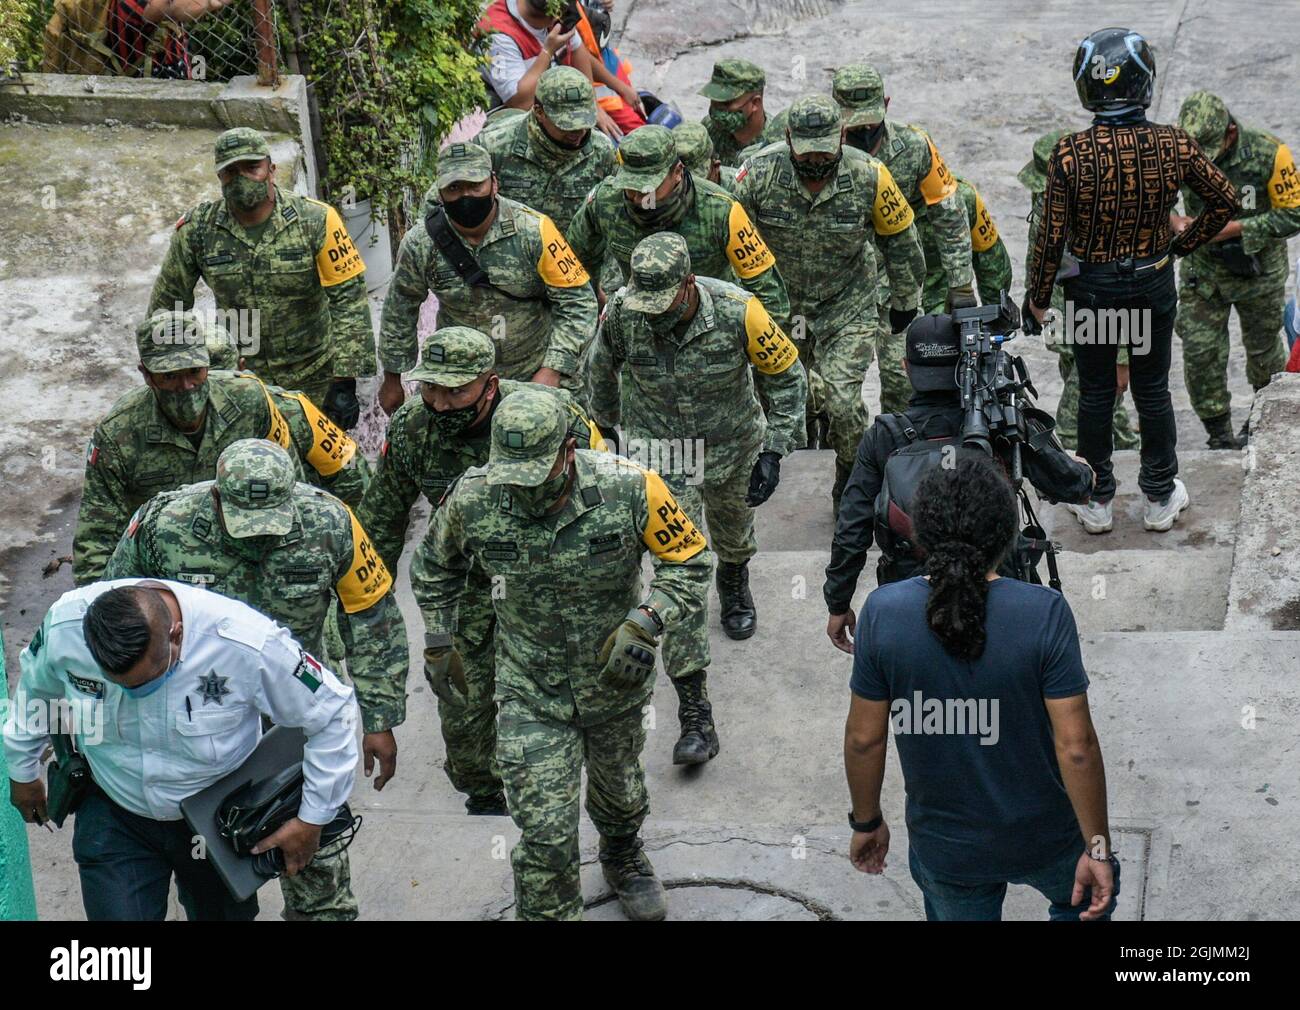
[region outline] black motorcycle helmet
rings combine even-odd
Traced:
[[[603,48],[607,46],[611,32],[611,17],[601,4],[597,1],[583,4],[583,9],[599,47]]]
[[[1148,44],[1141,34],[1124,28],[1111,27],[1094,32],[1080,43],[1074,61],[1073,70],[1077,91],[1083,106],[1093,112],[1111,111],[1135,105],[1147,108],[1151,105],[1156,69],[1154,57]]]

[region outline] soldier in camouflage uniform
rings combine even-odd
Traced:
[[[404,403],[392,417],[374,477],[357,512],[388,569],[395,572],[405,541],[411,508],[422,493],[435,512],[448,488],[467,468],[488,463],[490,419],[504,397],[536,385],[500,378],[494,366],[495,348],[490,336],[468,327],[453,326],[440,329],[427,339],[420,362],[408,377],[421,383],[421,396]],[[446,751],[445,770],[454,788],[467,795],[466,808],[471,815],[505,815],[507,811],[496,762],[493,587],[482,568],[471,569],[454,640],[463,665],[467,688],[465,696],[452,691],[445,679],[429,684],[437,700],[439,720]],[[581,448],[604,449],[599,430],[566,391],[557,389],[552,392],[566,405]]]
[[[374,788],[381,789],[395,774],[397,749],[392,729],[404,721],[408,656],[406,630],[388,571],[358,520],[344,502],[310,485],[297,482],[293,459],[283,448],[266,440],[244,439],[227,446],[218,459],[215,479],[159,494],[138,509],[109,561],[104,578],[161,578],[198,585],[251,606],[288,628],[306,651],[325,657],[324,630],[330,612],[338,612],[343,644],[347,667],[361,710],[366,775],[380,762]],[[353,920],[358,914],[346,851],[325,849],[300,875],[282,878],[286,919]]]
[[[731,166],[722,166],[714,151],[712,141],[706,128],[700,123],[684,122],[671,129],[679,156],[686,167],[697,179],[702,179],[720,186],[734,196],[736,178],[739,168]]]
[[[438,297],[438,326],[464,325],[489,333],[497,344],[497,367],[502,377],[574,389],[581,385],[580,360],[596,327],[597,305],[586,269],[549,216],[499,194],[489,152],[473,143],[454,143],[440,152],[435,186],[440,203],[431,205],[432,191],[425,204],[437,213],[407,232],[402,241],[382,316],[380,335],[380,359],[386,372],[379,402],[390,415],[405,397],[400,374],[415,367],[418,350],[417,324],[421,305],[431,292]],[[452,255],[463,255],[468,278],[457,271]],[[437,245],[428,227],[435,222],[446,248]]]
[[[1002,290],[1010,292],[1013,276],[1011,259],[999,232],[980,195],[974,185],[959,176],[955,176],[958,194],[965,210],[969,224],[972,254],[972,265],[981,304],[997,304]],[[927,273],[922,295],[923,312],[927,314],[942,312],[945,306],[947,291],[946,274],[940,269],[930,269]]]
[[[250,373],[208,373],[207,333],[192,314],[160,310],[137,328],[137,344],[146,385],[122,396],[96,427],[88,445],[82,497],[73,544],[73,577],[78,586],[101,580],[104,567],[133,512],[153,495],[213,477],[219,454],[233,442],[247,438],[267,438],[292,451],[301,475],[353,505],[359,504],[371,472],[357,445],[303,394],[267,386]]]
[[[619,150],[620,170],[594,188],[568,230],[567,239],[582,262],[593,268],[610,257],[615,261],[622,277],[627,278],[631,252],[642,239],[658,232],[675,231],[686,239],[695,271],[707,276],[736,281],[761,299],[764,306],[780,322],[789,312],[788,295],[775,259],[743,208],[720,187],[695,178],[680,159],[673,135],[668,129],[654,124],[639,128],[624,139]]]
[[[302,391],[345,430],[357,422],[356,377],[375,375],[375,346],[362,261],[336,210],[327,204],[281,190],[275,183],[275,170],[265,138],[255,129],[240,127],[219,135],[214,154],[224,199],[200,204],[180,217],[150,299],[149,312],[193,308],[195,284],[202,278],[215,296],[218,310],[239,315],[235,335],[242,346],[247,368],[267,382]]]
[[[500,405],[493,418],[489,464],[467,470],[444,499],[412,565],[412,586],[426,623],[426,662],[433,676],[454,676],[462,664],[454,646],[458,611],[471,569],[478,567],[502,590],[491,594],[496,618],[496,695],[499,705],[497,754],[512,817],[523,835],[512,851],[517,915],[520,919],[579,919],[582,914],[578,820],[582,769],[588,770],[587,811],[601,836],[599,853],[603,874],[631,919],[655,920],[666,915],[665,895],[638,837],[649,806],[640,754],[644,746],[659,635],[703,609],[712,558],[703,537],[656,474],[610,454],[575,448],[568,409],[546,390],[521,389]],[[648,596],[641,597],[641,559],[648,549],[653,555],[654,575]]]
[[[602,429],[620,425],[621,451],[633,459],[646,449],[659,449],[645,463],[660,473],[687,514],[707,517],[708,537],[718,560],[716,576],[723,630],[731,639],[747,639],[756,631],[756,612],[749,586],[748,560],[757,552],[752,509],[767,500],[779,481],[779,461],[801,441],[806,381],[796,348],[769,316],[758,298],[728,282],[694,275],[685,239],[673,232],[645,238],[632,253],[630,283],[612,297],[592,351],[590,369],[593,412]],[[678,694],[681,736],[674,749],[674,764],[700,764],[718,754],[719,745],[706,686],[708,653],[706,613],[700,612],[697,623],[665,637],[664,666]],[[767,417],[756,394],[762,390]]]
[[[1213,449],[1240,448],[1247,440],[1248,426],[1233,436],[1227,370],[1230,349],[1228,326],[1230,312],[1236,308],[1246,354],[1246,375],[1255,391],[1268,384],[1273,373],[1285,370],[1286,356],[1280,337],[1288,270],[1287,239],[1300,232],[1300,177],[1288,146],[1270,133],[1238,123],[1220,97],[1203,90],[1191,94],[1181,106],[1179,124],[1230,179],[1240,197],[1241,212],[1216,236],[1181,261],[1177,332],[1183,344],[1185,379],[1191,401],[1209,436],[1207,444]],[[1186,186],[1182,194],[1186,214],[1196,217],[1204,203]],[[1191,220],[1187,217],[1175,223],[1179,231]]]
[[[478,143],[489,152],[501,195],[548,216],[561,232],[566,230],[590,189],[616,169],[613,144],[601,133],[593,129],[596,119],[596,105],[592,84],[579,70],[568,66],[553,66],[539,77],[532,113],[513,118],[496,129],[482,131]]]
[[[789,276],[792,309],[790,329],[806,361],[822,378],[830,444],[836,455],[836,477],[832,493],[834,513],[868,420],[861,386],[875,346],[884,376],[890,372],[885,360],[890,350],[877,319],[878,256],[893,281],[891,310],[897,318],[915,316],[925,264],[912,211],[882,161],[844,144],[839,108],[828,96],[813,95],[800,98],[790,109],[787,138],[753,153],[738,174],[736,197],[755,221]]]
[[[928,271],[942,271],[945,310],[975,305],[970,226],[955,180],[929,136],[920,128],[886,119],[888,100],[880,74],[866,63],[843,66],[835,72],[832,85],[833,95],[842,110],[846,145],[868,152],[885,164],[913,212]],[[882,276],[877,297],[881,325],[890,335],[884,342],[888,353],[881,356],[881,408],[884,413],[904,411],[912,391],[901,366],[905,351],[905,328],[911,317],[890,305],[890,286]]]
[[[710,137],[715,155],[723,167],[739,167],[745,158],[745,149],[774,143],[784,138],[787,111],[769,118],[764,107],[765,72],[759,66],[745,59],[729,58],[714,63],[710,81],[697,93],[710,100],[709,112],[701,122]]]
[[[1044,329],[1044,343],[1047,349],[1058,354],[1058,367],[1063,386],[1055,415],[1057,435],[1066,449],[1077,450],[1077,417],[1079,390],[1072,346],[1056,336],[1063,331],[1063,324]],[[1026,271],[1030,267],[1042,210],[1043,197],[1046,187],[1046,168],[1052,152],[1060,138],[1070,131],[1054,130],[1036,139],[1033,148],[1033,157],[1019,172],[1018,179],[1032,195],[1033,200],[1030,214]],[[1116,449],[1133,449],[1139,445],[1138,436],[1132,429],[1128,412],[1121,393],[1117,392],[1113,417],[1113,444]],[[1053,289],[1051,308],[1058,319],[1063,320],[1064,306],[1064,287],[1058,283]],[[1119,347],[1117,367],[1128,370],[1128,347]]]

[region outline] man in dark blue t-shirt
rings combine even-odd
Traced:
[[[888,847],[888,828],[878,814],[889,726],[893,727],[904,778],[911,873],[924,894],[928,919],[999,919],[1007,882],[1030,884],[1049,897],[1051,919],[1109,918],[1118,890],[1118,866],[1110,850],[1103,763],[1087,706],[1087,682],[1072,611],[1058,591],[996,576],[988,584],[983,654],[971,661],[949,654],[926,622],[929,581],[920,576],[879,588],[868,597],[857,627],[845,756],[853,807],[853,862],[862,871],[880,873]],[[1104,895],[1104,872],[1092,862],[1109,862],[1115,873],[1114,895]]]

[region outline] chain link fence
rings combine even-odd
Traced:
[[[223,82],[242,75],[255,76],[269,84],[280,74],[277,40],[280,27],[279,5],[267,0],[18,0],[18,16],[26,22],[6,28],[16,49],[15,69],[21,71],[198,80]]]

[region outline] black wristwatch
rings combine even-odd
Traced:
[[[853,811],[851,809],[848,814],[848,819],[851,829],[856,832],[871,833],[878,829],[883,823],[883,813],[880,813],[870,820],[864,822],[855,820]]]

